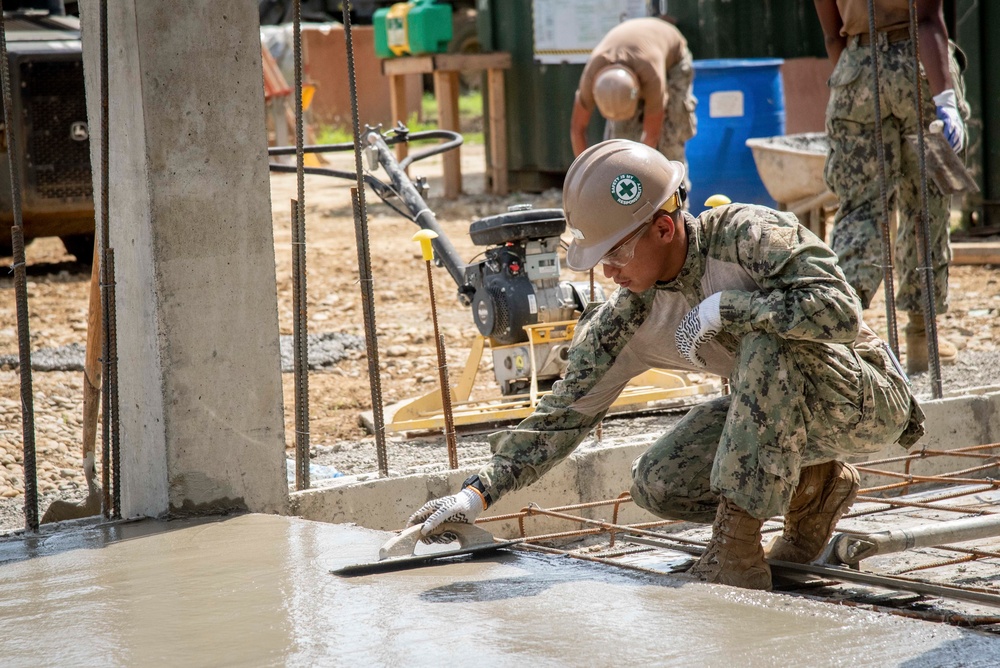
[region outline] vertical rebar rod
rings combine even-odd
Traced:
[[[918,271],[923,275],[923,299],[931,388],[933,398],[940,399],[943,395],[936,320],[936,299],[934,282],[929,220],[925,142],[925,131],[923,111],[922,71],[919,58],[919,39],[916,12],[915,0],[909,0],[910,33],[913,50],[913,63],[917,124],[917,137],[920,180],[920,219],[917,228],[917,240],[920,251],[918,257],[922,264]]]
[[[107,251],[107,276],[109,280],[107,287],[109,314],[108,318],[109,356],[105,363],[107,369],[109,383],[106,387],[105,402],[109,407],[111,416],[110,424],[112,495],[112,518],[121,519],[121,467],[118,376],[116,309],[116,293],[114,249],[109,247]]]
[[[443,335],[440,333],[436,305],[436,298],[431,260],[425,261],[430,299],[432,321],[435,337],[444,424],[444,433],[446,441],[449,465],[451,469],[458,469],[458,461],[456,437],[454,424],[450,384],[444,339]]]
[[[596,301],[595,271],[592,267],[589,272],[589,298],[590,302]],[[603,440],[603,420],[597,424],[595,431],[595,436],[597,441],[600,442]]]
[[[35,437],[29,325],[27,302],[26,271],[23,231],[20,225],[15,225],[12,229],[13,260],[19,356],[19,368],[22,414],[24,505],[25,527],[28,531],[37,532],[39,526]]]
[[[309,489],[310,485],[310,467],[308,368],[308,356],[307,337],[308,333],[305,265],[304,222],[300,216],[301,207],[296,200],[291,200],[292,243],[293,352],[295,420],[295,484],[297,490]]]
[[[388,472],[377,336],[366,212],[365,195],[361,152],[362,140],[360,129],[353,43],[350,12],[352,2],[344,0],[342,6],[352,117],[357,185],[352,188],[352,200],[355,222],[356,239],[359,263],[359,271],[365,328],[367,354],[373,413],[373,428],[375,437],[379,475],[387,476]]]
[[[882,115],[880,93],[880,73],[877,35],[875,20],[874,0],[868,0],[870,58],[872,69],[872,90],[875,115],[874,119],[875,139],[878,160],[880,197],[882,206],[882,217],[880,221],[882,267],[888,341],[890,347],[897,358],[900,357],[895,304],[893,251],[891,245],[887,181],[885,163],[885,150],[883,138]]]
[[[18,339],[23,449],[24,503],[25,529],[36,533],[39,525],[37,494],[37,478],[35,454],[35,439],[29,321],[26,279],[26,266],[22,222],[21,181],[22,177],[17,148],[18,140],[13,121],[13,108],[6,37],[6,25],[3,14],[3,4],[0,0],[0,74],[2,78],[5,132],[11,184],[13,225],[11,229],[17,329]]]
[[[111,493],[111,403],[108,399],[111,372],[109,362],[111,356],[110,327],[110,303],[108,288],[113,279],[108,272],[108,253],[110,246],[109,227],[109,108],[107,0],[100,0],[99,7],[100,92],[101,98],[100,150],[101,166],[100,245],[101,249],[100,262],[102,321],[102,385],[105,389],[102,406],[102,511],[105,518],[110,518],[113,512]]]
[[[308,325],[305,214],[302,80],[301,0],[295,0],[293,20],[294,44],[294,77],[297,198],[293,206],[293,301],[294,323],[293,335],[294,359],[296,453],[296,489],[302,490],[310,488],[310,460],[308,350]]]
[[[378,470],[381,476],[388,476],[388,463],[386,446],[378,347],[374,305],[373,284],[367,234],[367,222],[365,217],[363,200],[357,187],[352,187],[352,201],[356,225],[356,237],[359,259],[359,270],[368,365],[373,415],[373,430],[375,439]]]

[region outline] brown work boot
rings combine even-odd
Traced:
[[[705,551],[688,572],[703,581],[751,589],[771,590],[771,570],[766,562],[761,544],[761,529],[763,522],[753,517],[724,497],[720,497],[720,502],[712,529],[712,537]]]
[[[918,373],[927,371],[929,363],[928,352],[928,343],[925,326],[925,320],[922,312],[908,312],[908,322],[904,330],[906,341],[906,370],[908,374]],[[938,335],[938,354],[941,364],[953,364],[957,361],[958,350],[955,344]]]
[[[809,563],[819,557],[832,535],[838,521],[849,508],[856,497],[859,489],[859,473],[851,465],[835,461],[803,468],[788,511],[785,515],[783,534],[770,543],[766,551],[767,558],[797,563]]]

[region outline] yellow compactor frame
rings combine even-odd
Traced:
[[[528,394],[512,395],[499,399],[478,401],[470,400],[475,379],[486,344],[485,338],[477,334],[458,383],[451,383],[453,420],[456,428],[484,426],[521,420],[532,413],[539,400],[549,392],[538,390],[535,345],[572,341],[576,320],[526,326],[530,358],[530,390]],[[670,402],[679,405],[688,397],[719,392],[720,382],[694,382],[687,373],[651,369],[637,376],[629,383],[609,409],[609,413],[620,413],[641,410],[653,402]],[[440,389],[385,408],[385,429],[392,432],[438,430],[445,427]]]

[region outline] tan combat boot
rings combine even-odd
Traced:
[[[797,563],[809,563],[819,557],[832,535],[838,521],[849,508],[856,497],[859,489],[859,475],[856,469],[848,464],[832,461],[827,463],[803,468],[788,511],[785,515],[783,534],[770,543],[766,551],[767,558]]]
[[[688,572],[703,581],[751,589],[771,590],[771,571],[765,560],[761,540],[761,529],[763,522],[753,517],[724,497],[720,497],[720,502],[712,529],[712,537],[705,552]]]
[[[928,371],[928,343],[926,334],[924,314],[920,312],[908,312],[908,322],[904,330],[906,342],[906,367],[907,375]],[[945,338],[938,336],[938,353],[941,364],[954,364],[957,359],[958,351],[956,346]]]

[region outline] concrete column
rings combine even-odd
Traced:
[[[216,0],[192,5],[144,0],[112,0],[109,4],[110,245],[115,249],[122,465],[122,514],[127,517],[234,510],[285,512],[287,497],[274,257],[257,5],[253,0]],[[84,54],[96,200],[100,192],[100,75],[98,1],[85,0],[82,4]]]

